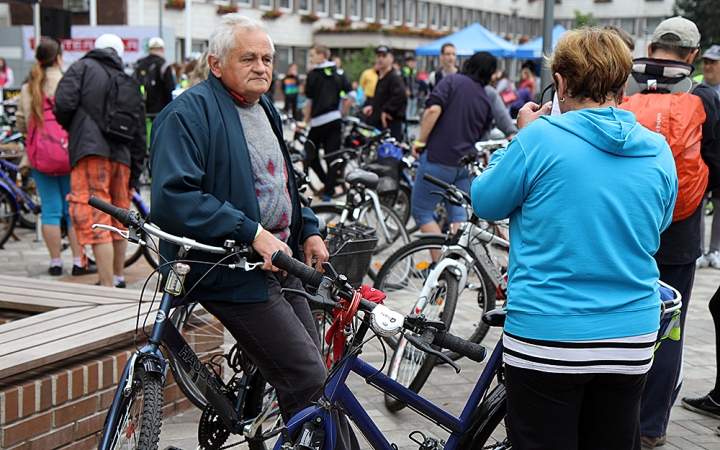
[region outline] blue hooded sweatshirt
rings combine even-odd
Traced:
[[[474,213],[485,220],[510,219],[510,255],[506,331],[519,337],[552,341],[579,341],[637,336],[657,331],[660,317],[659,272],[652,255],[659,249],[661,232],[671,223],[678,183],[672,153],[664,137],[641,126],[632,113],[614,108],[574,110],[558,116],[544,116],[530,124],[515,137],[507,148],[496,152],[486,170],[474,181],[471,192]]]

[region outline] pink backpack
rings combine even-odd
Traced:
[[[68,149],[69,145],[68,134],[57,121],[52,110],[55,102],[53,98],[49,98],[43,93],[43,106],[44,122],[40,129],[31,116],[26,143],[28,157],[33,168],[42,173],[54,176],[66,175],[70,173],[70,166]]]

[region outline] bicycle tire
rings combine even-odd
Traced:
[[[23,184],[22,188],[25,193],[35,205],[35,209],[31,210],[27,204],[23,201],[21,206],[21,210],[18,219],[18,226],[32,230],[36,229],[37,224],[38,212],[41,206],[41,200],[37,190],[36,183],[32,177],[23,177]]]
[[[389,237],[384,235],[377,216],[371,202],[360,206],[360,212],[357,219],[354,223],[374,228],[379,239],[368,269],[368,275],[373,281],[377,276],[378,270],[390,254],[402,246],[410,242],[410,238],[403,222],[391,208],[383,204],[380,205],[383,220],[389,233]],[[321,203],[310,207],[317,216],[322,217],[327,225],[334,225],[338,223],[344,208],[340,205],[332,203]]]
[[[422,289],[426,275],[432,262],[430,250],[439,249],[448,244],[448,238],[436,236],[423,236],[399,249],[385,261],[374,283],[374,287],[390,295],[386,303],[397,301],[399,305],[391,304],[390,308],[403,310],[414,304]],[[483,323],[481,319],[483,313],[495,309],[497,294],[489,276],[471,253],[476,262],[468,268],[468,283],[472,288],[466,287],[457,300],[456,308],[464,308],[464,313],[455,317],[462,317],[462,320],[454,320],[450,332],[475,343],[481,343],[489,330],[489,326]],[[397,348],[399,338],[392,336],[383,338],[392,349]],[[443,351],[448,356],[455,361],[462,356],[455,352]],[[480,306],[479,314],[473,311],[471,303]],[[473,302],[468,301],[470,297],[475,297]]]
[[[325,335],[332,324],[334,320],[333,311],[329,308],[323,308],[323,307],[311,304],[311,314],[315,323],[320,342],[320,351],[324,361],[327,363],[329,357],[332,351],[332,344],[327,344],[325,340]]]
[[[0,248],[2,247],[13,233],[18,217],[18,212],[13,193],[2,187],[0,187]]]
[[[129,450],[133,449],[142,450],[157,450],[162,422],[163,397],[164,393],[160,374],[147,372],[141,364],[135,368],[135,376],[131,396],[121,396],[121,403],[120,407],[121,413],[117,424],[108,424],[106,419],[103,431],[103,436],[107,432],[113,433],[110,442],[110,450]]]
[[[417,394],[424,385],[437,362],[437,358],[413,346],[405,338],[401,337],[390,361],[388,368],[388,376]],[[438,285],[428,296],[427,302],[421,309],[418,301],[411,312],[422,311],[428,320],[441,320],[449,330],[452,323],[456,307],[458,288],[458,281],[455,275],[446,270],[438,277]],[[385,394],[385,404],[388,410],[395,412],[403,409],[406,405],[389,395]]]
[[[499,449],[507,450],[512,449],[512,444],[509,442],[506,425],[503,423],[506,418],[507,412],[507,407],[506,403],[507,397],[504,384],[498,384],[488,395],[472,415],[470,421],[471,425],[468,431],[458,444],[457,448],[466,448],[470,450]]]
[[[407,225],[411,214],[411,188],[407,184],[401,183],[399,187],[396,200],[393,206],[393,209],[403,222],[407,229]]]
[[[211,356],[210,349],[217,348],[218,336],[224,336],[224,328],[220,322],[197,303],[188,303],[176,307],[170,317],[172,323],[183,336],[201,361],[205,361]],[[202,411],[208,402],[202,393],[193,383],[189,375],[184,371],[171,352],[167,352],[168,362],[174,378],[180,390],[190,402]]]

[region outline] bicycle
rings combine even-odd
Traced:
[[[358,326],[347,326],[344,331],[350,335],[344,350],[342,359],[329,376],[317,405],[307,408],[291,418],[282,434],[282,440],[274,445],[274,450],[292,450],[335,448],[336,422],[329,412],[334,409],[343,410],[374,449],[398,449],[397,445],[389,443],[345,383],[350,372],[354,372],[378,390],[393,397],[416,412],[424,416],[450,433],[448,440],[427,436],[419,430],[412,432],[409,437],[421,450],[488,449],[512,449],[512,444],[507,436],[506,413],[502,336],[496,345],[459,417],[452,415],[386,376],[358,357],[367,341],[364,337],[369,330],[380,336],[401,333],[413,346],[446,362],[459,372],[459,367],[439,349],[447,348],[480,363],[485,359],[486,351],[483,346],[469,342],[445,331],[443,323],[429,320],[422,315],[412,314],[404,316],[382,305],[366,300],[345,281],[345,277],[334,272],[329,264],[325,266],[326,276],[278,252],[273,256],[273,264],[301,279],[314,294],[305,293],[307,299],[318,304],[345,308],[345,315],[354,316],[365,313]],[[661,284],[662,309],[659,318],[661,325],[658,335],[656,347],[666,338],[680,338],[676,332],[682,299],[676,290]],[[483,321],[489,326],[503,326],[506,311],[497,309],[483,315]],[[336,303],[338,299],[344,301],[343,305]]]
[[[506,272],[508,263],[509,243],[505,236],[504,224],[487,222],[470,213],[470,219],[461,225],[455,233],[442,235],[420,235],[418,239],[402,247],[385,261],[375,281],[374,287],[385,292],[397,294],[400,299],[404,299],[403,308],[443,322],[449,330],[473,343],[480,343],[490,328],[479,319],[484,312],[490,311],[504,302],[507,288]],[[388,376],[414,391],[419,392],[437,363],[436,359],[416,351],[403,338],[385,337],[386,341],[394,350],[388,369]],[[425,179],[443,188],[443,195],[453,204],[469,208],[470,200],[468,194],[425,173]],[[391,397],[385,398],[386,407],[392,411],[400,410],[404,406]],[[447,352],[448,358],[455,360],[462,356],[457,353]],[[437,262],[433,263],[432,251],[438,251],[440,255]],[[474,304],[480,307],[480,316],[474,309]],[[455,314],[458,307],[462,308],[463,314]]]
[[[180,249],[164,284],[164,291],[148,343],[134,353],[126,365],[104,424],[99,450],[127,448],[140,449],[157,448],[162,418],[163,383],[168,365],[184,395],[204,410],[199,429],[199,438],[204,448],[219,448],[230,433],[244,435],[251,449],[256,450],[261,442],[280,432],[276,427],[262,429],[268,418],[279,418],[279,411],[273,397],[273,389],[265,389],[265,382],[249,360],[235,347],[226,354],[210,356],[208,361],[202,361],[203,343],[187,342],[181,333],[187,327],[201,327],[208,314],[198,305],[188,301],[182,283],[191,263],[185,259],[189,251],[195,250],[227,256],[220,263],[239,270],[253,270],[261,266],[263,262],[250,262],[251,248],[245,245],[235,245],[235,241],[226,241],[222,247],[205,245],[190,239],[171,235],[144,221],[137,212],[118,208],[93,196],[88,203],[117,219],[127,230],[101,225],[95,226],[121,234],[123,238],[144,245],[143,233],[179,245]],[[228,381],[222,375],[222,362],[233,371]],[[167,351],[167,362],[161,351],[161,346]]]
[[[35,187],[34,181],[22,177],[17,165],[4,158],[0,158],[0,194],[0,246],[1,248],[13,233],[14,227],[24,221],[28,227],[35,228],[36,215],[41,211],[40,200]],[[11,155],[17,159],[21,155]]]
[[[126,250],[126,258],[124,264],[126,268],[138,261],[143,256],[153,269],[159,268],[159,259],[156,251],[147,246],[128,242]],[[131,208],[138,213],[143,220],[148,221],[150,211],[149,208],[138,191],[134,191],[132,196],[131,203]],[[141,229],[141,239],[147,242],[147,237]]]
[[[323,219],[328,226],[356,224],[375,229],[379,240],[369,267],[368,274],[374,280],[377,274],[376,266],[401,245],[408,243],[410,239],[403,222],[391,207],[381,203],[378,194],[374,191],[380,179],[377,174],[359,169],[354,169],[345,176],[348,187],[345,203],[318,203],[310,206],[318,217]]]

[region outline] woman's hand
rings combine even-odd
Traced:
[[[539,118],[540,116],[549,114],[552,107],[552,101],[550,101],[541,106],[533,102],[528,102],[518,111],[517,120],[517,126],[519,130],[522,130],[525,126]]]

